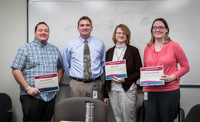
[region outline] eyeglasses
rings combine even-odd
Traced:
[[[158,26],[160,27],[155,26],[151,29],[155,30],[160,29],[158,30],[162,30],[167,27]]]
[[[118,32],[115,33],[118,35],[123,35],[123,36],[127,34],[119,32]]]

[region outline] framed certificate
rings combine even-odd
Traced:
[[[164,74],[163,67],[164,66],[154,66],[152,67],[144,67],[140,68],[140,86],[145,86],[160,85],[164,85],[164,80],[160,80],[161,76]]]
[[[41,92],[47,92],[58,91],[59,89],[58,82],[58,78],[57,73],[53,74],[49,74],[36,76],[34,78],[35,83],[35,87]]]
[[[120,78],[127,78],[126,62],[126,61],[127,60],[122,60],[118,61],[110,61],[105,63],[105,68],[106,80],[110,80],[114,77],[113,76]]]

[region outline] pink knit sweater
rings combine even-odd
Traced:
[[[184,52],[180,46],[179,45],[179,44],[173,41],[168,42],[170,43],[165,44],[159,52],[155,52],[154,44],[152,44],[149,48],[148,44],[145,48],[144,53],[144,57],[143,59],[144,63],[144,67],[157,66],[163,66],[164,68],[164,74],[166,75],[170,75],[174,74],[177,78],[177,80],[167,83],[164,84],[166,85],[152,86],[144,86],[143,89],[144,92],[155,92],[170,91],[175,90],[179,88],[180,77],[182,76],[190,70],[189,64],[186,56]],[[178,63],[180,66],[180,68],[178,68]]]

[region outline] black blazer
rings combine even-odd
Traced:
[[[124,56],[123,59],[126,59],[127,76],[127,78],[125,78],[125,82],[123,83],[122,84],[123,89],[126,91],[128,90],[133,83],[133,82],[137,83],[136,82],[140,77],[140,69],[142,66],[141,58],[138,50],[136,47],[129,45],[127,45],[127,48]],[[106,81],[104,85],[104,98],[108,98],[108,93],[107,93],[111,88],[111,80],[106,80]],[[111,48],[106,52],[106,61],[112,61],[113,56],[114,52],[115,46]]]

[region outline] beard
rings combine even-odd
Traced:
[[[46,45],[47,41],[48,40],[41,40],[41,43],[44,47]]]

